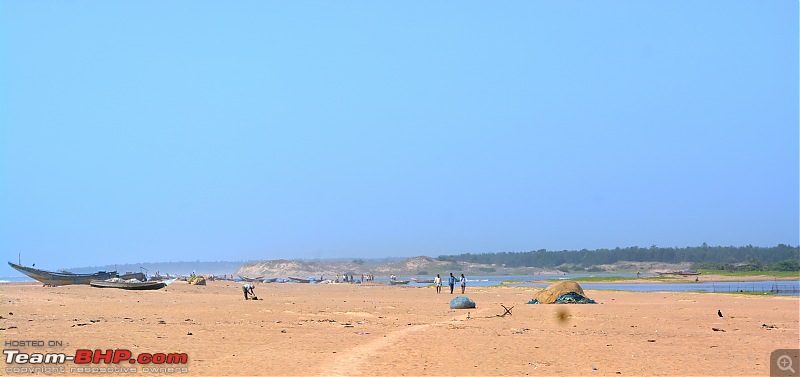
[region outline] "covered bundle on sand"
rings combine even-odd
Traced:
[[[450,309],[467,309],[476,308],[476,303],[472,300],[465,296],[458,296],[450,301]]]
[[[206,281],[204,277],[199,275],[194,275],[196,276],[191,276],[187,281],[189,284],[194,285],[206,285]]]
[[[573,281],[560,281],[549,286],[536,294],[529,304],[540,304],[563,303],[596,304],[594,300],[585,297],[585,294],[580,285]]]

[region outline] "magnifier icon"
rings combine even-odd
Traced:
[[[778,368],[783,371],[791,371],[791,373],[796,373],[792,366],[793,362],[791,357],[787,355],[782,355],[777,359],[776,363]]]

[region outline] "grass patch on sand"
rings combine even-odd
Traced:
[[[777,292],[764,291],[766,292],[754,291],[733,291],[731,292],[716,292],[719,293],[733,294],[744,295],[760,296],[769,295],[775,295],[776,293]]]
[[[698,271],[703,275],[737,276],[759,276],[776,277],[783,278],[790,277],[800,279],[800,272],[792,271],[738,271],[716,270],[699,269]]]
[[[714,292],[708,291],[692,291],[691,293],[715,294],[734,294],[739,295],[762,296],[767,296],[776,295],[776,293],[768,291],[763,292],[759,291],[718,291]]]

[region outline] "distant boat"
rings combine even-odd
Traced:
[[[90,283],[91,286],[101,288],[115,288],[129,290],[157,290],[165,287],[174,281],[175,279],[164,281],[126,281],[116,278],[118,279],[100,280],[92,280]]]
[[[37,269],[8,262],[11,267],[24,274],[46,285],[55,286],[77,284],[89,284],[93,280],[106,280],[117,276],[116,271],[107,272],[105,271],[100,271],[90,274],[77,274],[66,272],[55,272]]]
[[[279,279],[277,278],[265,278],[261,281],[264,283],[273,283],[277,281]]]
[[[147,279],[144,273],[140,272],[133,273],[131,272],[127,272],[127,273],[117,276],[121,279],[125,280],[129,280],[134,279],[142,281],[147,280]]]
[[[407,284],[411,281],[405,280],[391,280],[388,282],[392,285],[402,285]]]
[[[250,282],[257,282],[264,278],[263,276],[252,278],[244,276],[239,275],[239,276],[243,281]]]
[[[153,281],[158,281],[174,279],[178,279],[178,277],[174,275],[171,275],[167,273],[166,275],[161,275],[157,273],[158,274],[153,275],[148,279],[146,280]],[[144,280],[142,279],[137,279],[140,280]]]
[[[319,279],[315,278],[304,279],[300,278],[293,277],[289,277],[287,278],[293,282],[302,283],[320,283],[326,281],[322,278],[325,278],[322,275]]]
[[[434,280],[432,279],[420,279],[412,278],[411,280],[416,283],[425,284],[430,284],[434,283]]]

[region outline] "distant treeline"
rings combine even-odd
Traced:
[[[707,268],[723,269],[727,266],[749,265],[760,270],[769,269],[774,265],[779,270],[797,271],[800,260],[800,248],[782,244],[772,247],[755,247],[751,245],[739,247],[731,246],[710,246],[705,243],[699,246],[680,248],[652,246],[648,248],[634,247],[609,249],[548,251],[544,249],[526,252],[506,252],[471,254],[443,255],[436,258],[443,261],[464,262],[503,265],[507,267],[527,267],[556,268],[567,265],[584,268],[605,264],[611,264],[623,261],[646,262],[681,263],[689,262]]]

